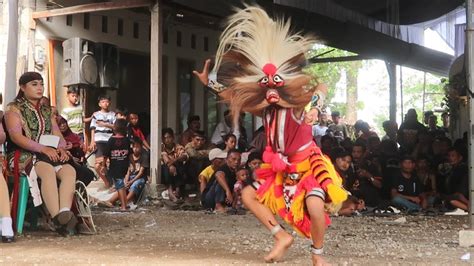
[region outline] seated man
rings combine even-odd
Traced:
[[[451,170],[445,180],[446,182],[446,190],[447,194],[442,196],[450,206],[447,207],[454,207],[459,208],[465,211],[468,211],[469,201],[468,199],[469,195],[469,182],[468,167],[463,161],[463,157],[460,151],[454,148],[450,148],[448,152],[448,161],[451,166]]]
[[[347,179],[345,181],[346,188],[356,197],[364,200],[367,206],[372,207],[377,207],[381,202],[381,195],[382,179],[380,171],[373,162],[367,159],[366,145],[364,141],[358,140],[353,146],[352,153],[351,153],[353,162],[351,167],[347,172]]]
[[[164,182],[164,184],[168,186],[168,190],[169,196],[172,201],[176,202],[178,198],[182,196],[181,193],[182,193],[181,188],[184,184],[185,178],[185,167],[184,163],[188,158],[187,152],[186,154],[184,147],[174,142],[174,131],[170,128],[164,128],[162,131],[162,139],[161,166],[161,171]]]
[[[411,156],[405,155],[400,162],[400,171],[399,175],[395,176],[392,185],[391,189],[392,203],[398,207],[404,208],[409,212],[415,211],[419,211],[426,208],[427,202],[425,198],[422,193],[422,186],[416,177],[415,168],[415,160]]]
[[[187,178],[185,183],[195,186],[197,190],[199,188],[198,181],[198,177],[202,170],[210,164],[208,157],[209,155],[209,151],[206,145],[206,139],[203,131],[198,131],[193,133],[192,141],[185,146],[185,150],[188,156],[188,159],[185,166],[186,170]]]
[[[206,187],[207,184],[216,170],[220,168],[220,167],[224,165],[224,160],[227,156],[227,152],[225,152],[218,148],[215,148],[209,151],[209,159],[211,163],[211,164],[204,169],[199,175],[200,188],[200,192],[202,193]]]
[[[211,178],[203,192],[201,196],[202,204],[205,208],[211,209],[215,209],[216,211],[223,212],[225,211],[225,206],[233,203],[234,196],[233,195],[233,189],[236,182],[236,169],[240,166],[241,160],[241,155],[239,151],[235,149],[228,152],[225,164],[217,170]]]

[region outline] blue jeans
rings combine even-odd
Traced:
[[[422,209],[420,205],[410,201],[402,197],[398,196],[397,196],[392,199],[392,203],[397,206],[400,207],[404,208],[408,211],[419,211]]]
[[[210,208],[214,209],[216,204],[217,203],[221,203],[225,202],[226,195],[224,189],[219,185],[217,181],[213,181],[215,182],[210,186],[208,191],[206,192],[205,193],[203,202],[203,206],[206,208]]]
[[[144,178],[140,178],[136,180],[132,183],[132,184],[129,189],[129,191],[132,191],[135,195],[139,196],[144,187],[146,182]]]

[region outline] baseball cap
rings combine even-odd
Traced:
[[[227,157],[227,153],[222,150],[218,148],[213,148],[215,149],[210,150],[209,155],[209,160],[212,161],[217,158],[224,159]]]

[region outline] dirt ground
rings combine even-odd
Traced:
[[[83,235],[64,238],[51,231],[28,231],[13,244],[0,244],[0,264],[128,264],[139,265],[143,264],[176,265],[252,265],[265,264],[262,258],[272,247],[272,239],[269,232],[265,231],[251,214],[241,215],[207,214],[202,211],[169,210],[165,207],[150,204],[129,212],[119,212],[112,210],[94,209],[95,219],[99,234],[93,236]],[[333,226],[327,231],[325,247],[326,258],[330,263],[338,265],[398,265],[402,264],[433,265],[474,264],[474,259],[466,261],[461,260],[461,256],[467,253],[474,253],[474,248],[464,248],[458,246],[458,232],[468,225],[468,216],[439,216],[435,217],[415,216],[405,217],[407,222],[393,223],[394,220],[403,216],[391,217],[333,217]],[[281,265],[310,265],[309,241],[296,236],[296,240]]]

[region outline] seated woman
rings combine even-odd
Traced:
[[[70,159],[65,149],[65,142],[54,118],[50,107],[40,104],[44,89],[42,76],[35,72],[26,72],[19,79],[20,90],[14,101],[8,104],[5,115],[5,121],[7,132],[7,158],[9,167],[17,174],[28,174],[33,198],[35,205],[41,204],[41,197],[38,198],[36,176],[41,178],[41,195],[56,227],[56,231],[62,235],[73,234],[77,220],[70,209],[73,201],[75,186],[76,173],[73,167],[65,162]],[[53,135],[59,137],[60,141],[56,149],[40,143],[41,136]],[[58,189],[57,179],[61,181]]]
[[[95,173],[85,165],[86,161],[85,154],[83,150],[84,144],[80,136],[76,134],[71,131],[65,118],[58,116],[57,119],[58,126],[66,142],[66,146],[65,149],[70,152],[71,158],[69,164],[75,169],[77,176],[77,180],[83,182],[87,186],[95,177]]]
[[[8,189],[6,181],[1,170],[0,173],[0,222],[1,226],[0,229],[2,238],[2,242],[6,243],[10,243],[14,241],[14,234],[12,226],[12,220],[10,212],[10,201]],[[2,126],[0,126],[0,144],[4,143],[6,138],[4,130]]]

